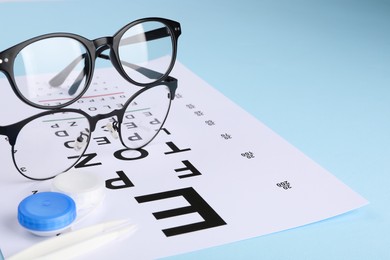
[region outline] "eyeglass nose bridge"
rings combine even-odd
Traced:
[[[92,131],[94,131],[98,122],[104,119],[110,118],[114,121],[109,122],[103,126],[107,129],[104,131],[108,131],[114,139],[118,139],[120,133],[119,132],[119,124],[121,124],[123,115],[124,115],[124,111],[119,110],[121,109],[117,109],[105,114],[98,114],[94,116],[91,117],[91,127]]]
[[[118,120],[114,120],[119,124],[120,124],[122,120],[121,120],[123,116],[125,111],[122,111],[121,109],[117,109],[105,114],[98,114],[90,117],[90,123],[91,131],[92,133],[95,129],[98,122],[104,119],[117,117],[115,118]]]
[[[98,58],[98,57],[103,58],[109,60],[111,60],[111,58],[113,51],[113,44],[114,40],[113,37],[103,37],[93,40],[93,43],[95,47],[95,57]],[[102,53],[107,50],[110,50],[110,55],[103,55]]]
[[[101,37],[94,40],[93,41],[94,47],[95,45],[96,50],[98,50],[102,48],[104,48],[104,50],[109,49],[107,48],[112,48],[113,44],[113,37],[109,37],[111,36],[107,37]]]
[[[93,40],[93,43],[95,47],[96,53],[95,57],[98,58],[102,58],[108,60],[110,60],[115,69],[125,78],[127,78],[127,75],[126,75],[121,67],[120,63],[118,59],[119,59],[117,52],[117,50],[115,50],[114,37],[110,36],[108,37],[103,37]],[[110,50],[109,55],[107,55],[103,54],[104,50],[105,52],[106,50]]]

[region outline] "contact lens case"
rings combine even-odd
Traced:
[[[40,192],[35,194],[34,194],[27,197],[20,202],[18,208],[18,221],[24,228],[33,233],[40,236],[52,236],[67,230],[75,220],[77,215],[75,201],[70,197],[68,195],[56,192]]]

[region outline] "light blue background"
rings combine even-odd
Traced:
[[[173,19],[181,22],[183,33],[179,41],[179,61],[271,128],[370,201],[370,205],[358,210],[335,218],[299,228],[174,257],[169,259],[390,259],[390,37],[390,1],[382,0],[308,0],[208,1],[204,0],[188,1],[181,0],[125,1],[92,1],[72,0],[8,3],[0,3],[0,50],[37,35],[61,31],[78,33],[90,39],[111,35],[128,22],[142,17],[159,16]]]

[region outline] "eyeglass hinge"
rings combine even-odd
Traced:
[[[0,58],[0,64],[4,63],[3,62],[7,63],[9,61],[8,58],[4,58],[4,60]]]

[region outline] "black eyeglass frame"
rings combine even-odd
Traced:
[[[168,19],[156,17],[149,17],[134,21],[126,25],[119,30],[112,36],[98,38],[94,40],[90,40],[80,35],[69,33],[51,33],[35,37],[20,43],[0,52],[0,69],[6,76],[16,96],[25,103],[31,106],[42,109],[56,109],[65,107],[75,102],[87,91],[92,80],[95,66],[95,60],[99,57],[105,59],[109,59],[119,74],[132,84],[142,87],[158,84],[167,79],[168,75],[172,70],[176,61],[178,38],[181,34],[181,28],[180,23]],[[51,106],[42,106],[28,100],[20,91],[17,86],[14,73],[14,63],[15,59],[21,50],[32,43],[45,39],[53,38],[55,37],[61,37],[74,39],[80,43],[85,47],[90,58],[88,64],[86,64],[86,81],[84,89],[74,98],[63,104]],[[162,23],[168,28],[168,32],[164,30],[166,32],[156,30],[149,32],[148,40],[156,39],[167,36],[170,36],[172,40],[172,55],[170,64],[165,74],[163,74],[144,68],[150,74],[157,76],[156,80],[150,83],[140,83],[135,81],[128,76],[120,62],[119,53],[119,41],[129,28],[141,23],[154,21]],[[101,54],[108,49],[110,50],[109,55]]]
[[[91,135],[96,128],[97,123],[101,120],[104,119],[116,117],[117,119],[116,130],[119,134],[120,140],[123,146],[133,150],[141,149],[153,141],[159,132],[158,130],[156,133],[148,142],[137,148],[130,148],[122,141],[121,128],[122,120],[129,104],[137,97],[144,92],[154,87],[161,85],[167,86],[169,90],[169,97],[171,101],[174,100],[175,95],[178,84],[178,80],[173,77],[169,76],[166,80],[160,84],[156,84],[142,88],[132,95],[120,109],[117,109],[105,114],[99,114],[92,116],[80,109],[72,108],[53,109],[42,112],[10,125],[4,126],[0,126],[0,135],[6,136],[11,147],[12,158],[15,167],[19,172],[20,174],[29,179],[34,180],[46,180],[54,178],[56,175],[46,178],[38,179],[24,174],[17,166],[14,156],[15,152],[14,148],[19,134],[25,125],[38,118],[47,115],[57,113],[70,112],[77,113],[88,119]],[[170,111],[171,103],[169,104],[168,110],[159,130],[163,127]],[[67,169],[64,172],[70,169],[79,162],[82,156],[82,153],[79,159],[77,160]],[[87,144],[84,150],[84,153],[87,149],[90,141],[90,137],[89,135]]]

